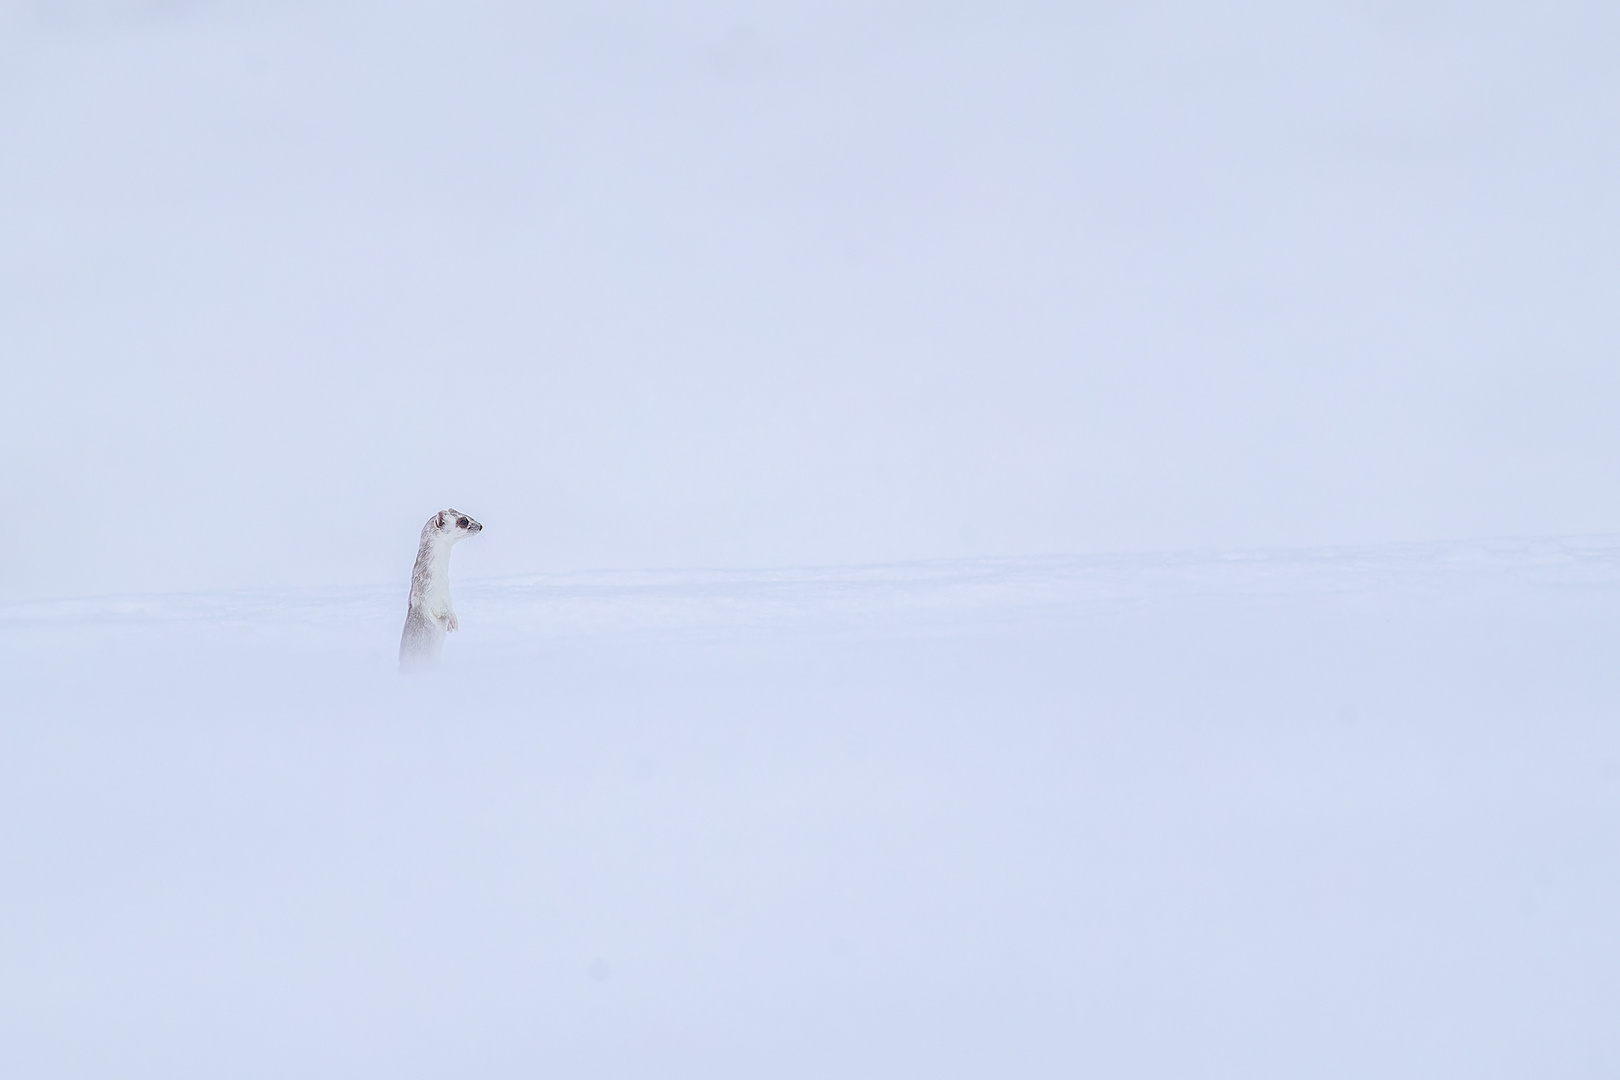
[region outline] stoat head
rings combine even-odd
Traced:
[[[452,508],[442,510],[427,522],[424,528],[424,537],[430,536],[442,542],[453,543],[479,532],[483,526],[472,518]]]

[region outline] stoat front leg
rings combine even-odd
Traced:
[[[433,619],[441,625],[448,632],[455,631],[459,626],[454,612],[446,602],[442,607],[435,607],[432,612]]]

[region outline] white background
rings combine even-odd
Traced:
[[[492,526],[466,565],[483,574],[648,566],[758,566],[983,555],[1398,541],[1618,530],[1615,326],[1620,16],[1605,4],[326,4],[8,0],[0,9],[0,450],[8,506],[0,584],[13,595],[403,580],[421,519],[450,504]]]
[[[1620,19],[1613,4],[812,5],[0,3],[0,1076],[42,1080],[578,1078],[1473,1080],[1620,1076],[1620,535],[1615,316]],[[402,681],[394,660],[417,530],[446,504],[486,523],[453,557],[458,630],[435,677]]]

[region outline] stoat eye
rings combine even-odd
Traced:
[[[466,517],[462,517],[458,519],[458,526],[465,528],[470,523]]]

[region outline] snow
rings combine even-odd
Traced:
[[[1285,1077],[1607,1075],[1619,1065],[1620,739],[1615,723],[1620,537],[1344,549],[938,562],[790,570],[568,574],[454,582],[461,623],[437,677],[403,681],[391,669],[405,587],[37,601],[0,608],[0,676],[9,704],[1,730],[0,1073],[10,1076],[1153,1076]]]
[[[1620,365],[1615,364],[1620,241],[1620,9],[1591,3],[918,4],[905,0],[373,3],[356,0],[0,0],[0,840],[0,1078],[872,1077],[1611,1077],[1620,1075],[1615,645],[1620,595]],[[402,681],[393,666],[421,523],[449,505],[490,526],[456,553],[457,632],[436,678]]]

